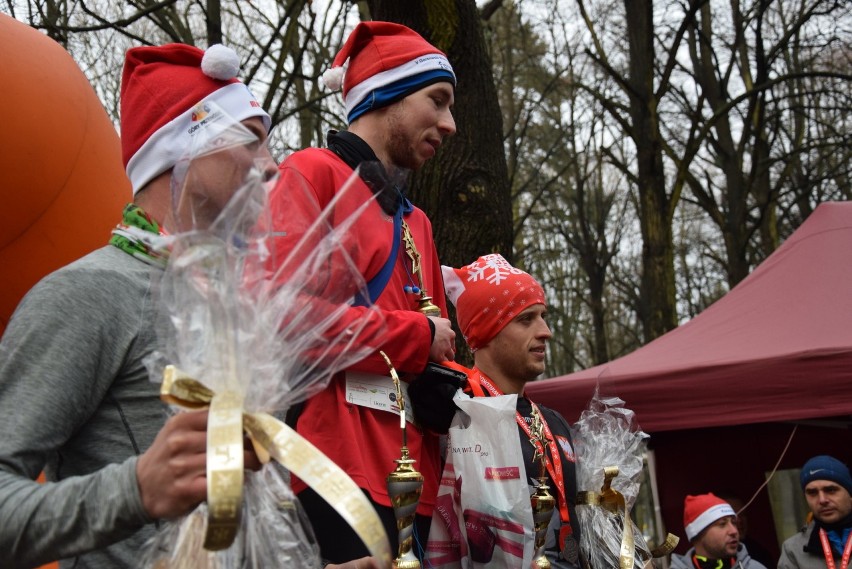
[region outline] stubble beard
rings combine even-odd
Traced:
[[[387,116],[389,130],[387,152],[390,160],[392,164],[398,167],[414,171],[418,170],[422,164],[418,161],[414,151],[411,147],[409,139],[403,123],[404,119],[399,108],[394,108]]]

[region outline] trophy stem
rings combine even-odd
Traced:
[[[535,534],[533,566],[540,569],[551,569],[551,564],[544,552],[548,527],[555,507],[555,499],[548,491],[546,472],[546,461],[545,446],[548,442],[544,432],[544,426],[543,419],[537,407],[533,406],[532,417],[532,424],[530,430],[530,441],[536,449],[533,459],[534,464],[538,460],[539,472],[538,485],[531,497],[531,502]]]
[[[409,457],[409,449],[404,445],[401,449],[401,458],[395,460],[397,467],[387,477],[387,487],[396,518],[399,542],[398,555],[393,562],[393,569],[421,569],[421,565],[413,550],[413,530],[416,511],[423,485],[424,476],[413,468],[414,460]]]
[[[405,401],[402,394],[400,380],[389,358],[384,352],[380,351],[380,355],[384,358],[390,369],[390,374],[396,388],[398,405],[400,409],[402,438],[401,454],[400,458],[395,460],[396,467],[386,478],[388,493],[395,515],[399,541],[398,554],[392,565],[393,569],[421,569],[421,565],[413,550],[413,532],[417,506],[422,491],[424,479],[423,475],[414,468],[415,460],[410,457],[407,445],[407,436],[405,414]]]
[[[546,478],[543,477],[538,480],[540,482],[531,498],[531,503],[533,515],[535,534],[535,550],[533,566],[542,569],[550,569],[551,565],[544,552],[547,531],[553,512],[555,504],[555,498],[548,492],[549,488],[546,482]]]

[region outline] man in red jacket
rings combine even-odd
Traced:
[[[283,264],[327,206],[335,202],[327,223],[337,228],[363,207],[347,237],[351,260],[365,280],[370,298],[354,303],[340,325],[369,309],[370,304],[378,308],[383,324],[376,323],[376,333],[382,333],[380,345],[405,381],[422,372],[428,362],[453,359],[455,335],[447,318],[443,286],[429,218],[406,198],[400,171],[416,170],[437,153],[444,138],[456,132],[452,111],[456,78],[445,55],[408,27],[386,22],[362,22],[352,32],[324,78],[327,87],[342,88],[349,130],[328,133],[328,148],[310,148],[292,154],[280,166],[281,177],[271,197],[274,224],[280,229],[276,249]],[[296,430],[338,464],[370,498],[384,524],[394,552],[397,547],[397,527],[385,480],[401,450],[400,422],[392,403],[359,396],[367,391],[394,394],[386,363],[377,352],[332,379],[327,388],[307,400],[296,421]],[[298,479],[292,484],[312,523],[325,559],[340,564],[368,553],[355,533],[329,505]],[[440,474],[437,436],[412,425],[407,428],[409,450],[425,480],[415,523],[415,540],[425,544]],[[431,314],[420,311],[427,291],[434,305]],[[334,263],[330,263],[329,282],[317,286],[334,287]]]

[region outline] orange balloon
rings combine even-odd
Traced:
[[[0,238],[0,335],[21,297],[44,275],[107,243],[112,228],[119,221],[123,205],[132,199],[132,192],[122,164],[119,138],[111,121],[89,82],[67,51],[48,37],[7,15],[0,13],[0,103]]]

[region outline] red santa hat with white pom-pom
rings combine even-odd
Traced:
[[[514,267],[500,254],[490,254],[481,257],[471,264],[458,269],[447,266],[442,266],[446,295],[455,307],[459,326],[470,349],[474,351],[486,345],[513,319],[528,307],[538,304],[545,304],[544,291],[540,284],[530,275],[522,270]]]
[[[155,177],[173,167],[188,149],[193,125],[203,115],[195,110],[209,101],[214,103],[237,122],[253,117],[260,117],[268,131],[271,123],[270,118],[246,86],[236,78],[240,65],[239,58],[233,49],[217,43],[204,51],[196,47],[183,44],[168,44],[162,46],[130,48],[126,54],[121,87],[121,135],[123,160],[135,194]]]
[[[736,513],[729,504],[712,493],[700,495],[687,495],[684,502],[684,525],[687,538],[691,543],[705,529],[717,520],[729,516],[736,517]]]
[[[449,82],[455,86],[456,78],[446,55],[408,27],[391,22],[371,21],[359,23],[349,36],[334,60],[331,68],[322,75],[322,82],[328,88],[334,90],[342,88],[348,123],[352,122],[364,113],[389,105],[426,86],[438,82]]]

